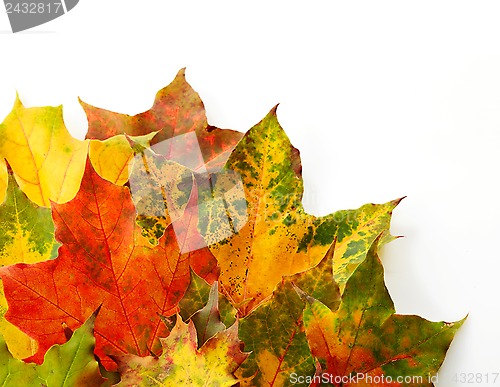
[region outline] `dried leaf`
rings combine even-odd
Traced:
[[[274,108],[261,122],[248,131],[233,152],[224,168],[240,175],[244,185],[244,196],[235,197],[231,200],[237,208],[245,203],[249,219],[244,226],[228,237],[224,235],[212,237],[216,242],[208,246],[216,257],[221,268],[220,284],[223,292],[239,310],[241,316],[246,315],[271,294],[284,275],[293,275],[316,265],[326,252],[333,239],[334,233],[323,240],[314,240],[303,250],[299,250],[299,243],[311,229],[316,228],[313,224],[315,217],[304,212],[301,202],[303,189],[299,153],[291,144],[277,120]],[[214,230],[212,235],[226,232],[218,217],[207,215],[209,225],[201,229]]]
[[[340,211],[324,217],[316,217],[305,213],[302,203],[303,186],[299,153],[291,144],[277,120],[275,108],[262,121],[247,132],[231,155],[223,171],[215,176],[214,188],[222,179],[221,190],[214,189],[213,206],[205,206],[200,213],[200,230],[221,267],[220,285],[222,291],[239,311],[241,316],[247,315],[270,295],[283,276],[293,275],[315,266],[325,254],[336,236],[338,241],[334,255],[336,278],[347,278],[351,269],[361,261],[369,245],[380,232],[385,231],[388,236],[385,240],[390,240],[389,227],[391,211],[399,201],[395,201],[384,205],[366,205],[357,210]],[[226,187],[237,187],[236,175],[242,181],[243,189],[229,189]],[[223,192],[231,192],[224,196]]]

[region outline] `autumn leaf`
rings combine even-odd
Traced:
[[[0,334],[0,383],[6,387],[16,387],[20,386],[33,387],[45,386],[75,387],[100,386],[107,380],[100,374],[98,362],[94,359],[94,351],[95,341],[93,333],[93,328],[96,315],[94,313],[82,326],[75,331],[69,341],[61,345],[53,345],[46,354],[43,364],[26,363],[12,357]]]
[[[226,232],[216,216],[205,215],[210,223],[205,229],[214,230],[209,237],[218,242],[208,245],[217,258],[221,269],[220,283],[222,290],[239,310],[241,316],[246,315],[268,296],[284,275],[291,275],[309,268],[318,263],[332,241],[333,233],[328,240],[312,244],[304,251],[299,251],[299,243],[313,225],[314,217],[305,213],[301,203],[303,189],[299,153],[291,144],[277,120],[274,108],[263,120],[247,132],[230,156],[223,170],[239,174],[243,182],[244,189],[243,196],[232,200],[246,205],[248,220],[237,232],[228,237],[224,235],[217,237],[217,232]]]
[[[254,378],[242,384],[244,386],[251,386],[274,387],[287,385],[290,373],[295,372],[302,375],[313,375],[315,370],[314,360],[310,353],[302,325],[302,313],[305,303],[297,296],[290,281],[285,281],[277,286],[271,299],[256,309],[248,316],[240,320],[240,336],[245,343],[245,349],[251,352],[248,359],[243,363],[237,375],[243,378],[248,378],[254,376]]]
[[[223,187],[236,186],[236,175],[242,182],[243,190],[233,189],[218,206],[206,206],[200,213],[200,230],[221,267],[220,285],[222,291],[238,309],[241,316],[247,315],[270,295],[283,276],[289,276],[306,270],[316,265],[326,253],[337,234],[338,242],[334,256],[339,277],[348,277],[348,270],[361,261],[367,247],[380,232],[385,231],[387,236],[386,240],[390,240],[389,227],[391,211],[397,205],[398,200],[384,205],[366,205],[357,210],[341,211],[322,217],[316,217],[305,212],[302,205],[303,184],[301,174],[301,164],[298,150],[293,147],[277,120],[275,108],[262,121],[248,131],[232,153],[223,171],[215,175],[213,203],[217,197],[223,197],[224,189],[216,190],[219,181],[224,180]],[[221,214],[227,215],[231,222],[227,222]]]
[[[306,293],[322,302],[332,310],[336,310],[340,304],[341,300],[341,295],[339,287],[334,278],[334,266],[335,260],[334,255],[338,250],[337,240],[335,238],[334,242],[318,265],[309,270],[297,274],[291,277],[285,279]],[[369,247],[367,246],[367,250],[364,251],[365,257]]]
[[[98,174],[103,178],[117,185],[123,185],[128,181],[130,173],[131,165],[135,153],[124,135],[115,136],[103,141],[95,140],[90,141],[89,152],[89,157],[93,167]]]
[[[54,226],[51,215],[50,209],[44,208],[37,205],[30,201],[18,186],[13,176],[9,173],[8,182],[8,189],[5,202],[0,207],[0,217],[2,221],[0,224],[0,264],[3,266],[15,263],[33,263],[47,260],[56,257],[57,253],[57,249],[59,245],[54,238]]]
[[[366,255],[376,238],[380,235],[379,242],[382,245],[387,243],[397,238],[391,235],[389,230],[392,212],[397,205],[401,202],[402,198],[383,204],[374,204],[370,203],[365,205],[356,210],[344,210],[338,211],[332,216],[337,222],[338,226],[336,234],[336,243],[333,260],[334,266],[334,278],[342,292],[349,277],[360,263],[365,259]]]
[[[211,288],[202,278],[198,276],[193,272],[191,272],[191,277],[190,284],[183,297],[179,303],[179,313],[183,319],[185,321],[189,320],[190,317],[199,310],[203,308],[207,303]]]
[[[4,202],[6,196],[8,184],[8,179],[7,168],[5,160],[1,156],[0,159],[0,204]]]
[[[0,265],[5,266],[17,263],[34,263],[44,261],[53,258],[57,255],[57,249],[59,245],[54,238],[54,226],[51,216],[50,209],[40,207],[29,200],[18,186],[13,176],[9,172],[8,177],[8,189],[5,201],[0,207],[0,256]],[[3,286],[0,291],[0,331],[4,336],[11,353],[18,358],[24,358],[32,355],[36,350],[36,343],[3,318],[8,306],[3,292]]]
[[[333,253],[335,245],[333,244],[319,264],[310,270],[291,277],[285,277],[275,290],[271,298],[254,311],[248,316],[240,320],[240,336],[245,343],[245,349],[252,352],[239,369],[238,375],[245,379],[254,375],[253,379],[242,383],[242,386],[276,387],[290,385],[290,378],[292,374],[303,375],[315,375],[315,361],[310,352],[304,331],[302,320],[302,315],[305,305],[294,289],[294,285],[307,289],[308,293],[313,294],[333,307],[338,306],[340,301],[340,295],[338,287],[333,278]]]
[[[107,139],[118,134],[126,134],[134,136],[139,136],[154,132],[158,132],[151,142],[154,151],[195,171],[202,172],[211,172],[220,169],[224,164],[233,148],[241,138],[242,134],[232,130],[222,130],[209,125],[206,118],[204,106],[199,96],[185,80],[185,70],[181,69],[171,84],[159,91],[156,96],[154,104],[150,110],[133,116],[117,113],[94,107],[84,102],[80,102],[86,113],[89,124],[87,138],[103,140]]]
[[[149,147],[149,143],[156,133],[154,132],[144,136],[133,137],[122,135],[118,135],[102,141],[98,140],[91,140],[89,147],[89,157],[93,167],[98,174],[103,178],[117,185],[122,185],[128,182],[132,167],[134,156],[138,153],[140,153],[140,149]]]
[[[206,306],[209,302],[209,298],[212,288],[208,285],[207,281],[203,279],[192,270],[190,284],[179,304],[179,313],[183,319],[185,321],[189,320],[193,315]],[[225,327],[233,325],[236,320],[236,311],[224,295],[219,292],[218,295],[218,312]]]
[[[191,317],[191,321],[195,324],[197,335],[197,342],[199,346],[202,346],[206,341],[217,333],[226,329],[226,326],[222,323],[219,311],[218,302],[218,285],[215,281],[211,288],[207,304],[203,308],[199,310]]]
[[[0,155],[6,158],[14,173],[16,180],[21,188],[31,200],[40,206],[50,207],[50,202],[63,203],[72,199],[78,191],[85,167],[85,161],[87,154],[88,142],[77,140],[71,137],[64,124],[61,106],[55,107],[45,107],[25,108],[17,97],[13,109],[0,126]]]
[[[116,386],[154,386],[158,385],[169,386],[232,386],[239,382],[233,374],[248,355],[241,351],[241,342],[238,337],[238,324],[236,323],[228,329],[217,333],[198,349],[197,336],[194,322],[184,323],[177,315],[176,324],[167,338],[160,339],[163,350],[162,355],[157,358],[151,356],[145,357],[139,357],[132,355],[124,355],[116,357],[121,375],[122,381]]]
[[[105,356],[122,353],[145,355],[160,350],[157,338],[168,334],[159,317],[172,315],[189,284],[190,253],[181,254],[182,241],[178,240],[173,225],[169,227],[157,246],[153,247],[142,238],[134,221],[135,211],[128,188],[114,185],[100,178],[88,163],[80,190],[75,198],[67,204],[53,205],[53,216],[56,229],[56,239],[62,243],[57,259],[32,265],[18,264],[0,269],[9,306],[6,318],[39,342],[39,350],[34,358],[38,363],[47,349],[53,344],[64,342],[61,324],[65,324],[72,330],[82,324],[86,316],[102,304],[102,308],[96,326],[96,353],[108,369],[113,369],[114,364]]]
[[[158,243],[158,239],[163,235],[166,228],[174,221],[182,217],[192,195],[197,195],[192,171],[176,162],[157,155],[147,149],[136,155],[130,177],[130,184],[132,199],[137,210],[137,221],[142,229],[142,233],[153,245]]]
[[[433,386],[427,376],[437,373],[455,333],[465,319],[454,323],[430,322],[418,316],[396,314],[393,303],[385,286],[383,269],[377,255],[378,241],[375,241],[365,260],[359,265],[348,281],[338,311],[333,311],[318,300],[299,292],[307,302],[303,315],[306,335],[312,354],[322,362],[322,368],[331,380],[357,375],[357,382],[370,386],[381,385],[380,380],[393,381],[395,386],[408,385],[397,381],[397,376],[423,376],[419,386]],[[346,381],[344,387],[357,384]]]

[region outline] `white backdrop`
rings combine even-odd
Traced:
[[[392,234],[406,236],[388,245],[382,253],[388,287],[399,313],[418,314],[433,320],[457,320],[469,313],[469,318],[455,338],[438,379],[441,387],[467,385],[453,380],[456,373],[489,373],[490,381],[500,370],[500,255],[497,249],[500,215],[498,173],[500,162],[500,3],[493,1],[470,2],[454,1],[356,1],[346,2],[314,1],[304,2],[282,1],[265,2],[173,1],[80,0],[79,5],[62,18],[23,33],[11,34],[6,14],[0,13],[0,122],[12,107],[16,89],[26,106],[64,104],[66,124],[75,137],[83,138],[87,120],[77,101],[78,96],[92,105],[134,115],[150,108],[156,91],[168,84],[181,67],[187,67],[187,80],[202,95],[211,125],[245,131],[257,122],[279,101],[278,118],[302,156],[306,209],[315,214],[326,214],[338,209],[355,208],[367,202],[381,203],[407,195],[393,214]]]

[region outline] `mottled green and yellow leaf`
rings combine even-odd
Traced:
[[[64,344],[52,346],[45,355],[43,364],[26,363],[12,357],[0,335],[0,382],[3,387],[37,387],[44,386],[77,387],[100,386],[106,382],[99,370],[99,366],[94,356],[95,339],[93,333],[93,328],[95,317],[95,313],[79,328],[74,332],[70,340]]]
[[[241,342],[238,337],[238,328],[237,323],[226,330],[219,332],[198,349],[197,336],[195,326],[192,321],[184,323],[179,315],[177,315],[176,324],[167,338],[160,339],[164,352],[157,358],[151,356],[143,357],[132,355],[117,356],[118,368],[121,375],[121,382],[116,386],[154,386],[158,385],[169,386],[212,386],[227,387],[235,385],[239,381],[233,374],[248,355],[241,351]]]
[[[5,202],[0,207],[0,245],[0,265],[5,266],[17,263],[34,263],[48,260],[56,257],[58,245],[54,237],[54,227],[50,209],[41,207],[30,201],[18,186],[13,176],[9,173],[8,182],[8,189]],[[33,355],[37,348],[36,342],[5,320],[4,315],[8,307],[3,291],[3,286],[0,286],[0,331],[3,335],[12,354],[18,358],[24,358]]]
[[[300,292],[307,305],[303,313],[306,336],[313,356],[319,359],[325,372],[333,377],[344,377],[354,374],[363,376],[358,378],[361,385],[372,386],[381,385],[367,380],[378,380],[382,377],[396,381],[397,376],[406,375],[421,376],[423,381],[419,386],[433,386],[428,377],[436,374],[444,359],[447,350],[457,330],[462,324],[464,320],[453,323],[439,322],[431,322],[417,316],[396,314],[393,303],[385,286],[383,269],[377,255],[378,240],[375,240],[366,258],[357,268],[347,282],[338,311],[333,311],[321,302]],[[345,386],[357,385],[349,382]]]

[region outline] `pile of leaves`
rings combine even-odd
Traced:
[[[84,142],[71,137],[64,124],[61,106],[25,108],[17,97],[13,110],[0,126],[0,272],[3,288],[1,302],[0,382],[5,386],[132,386],[181,385],[203,386],[370,385],[432,385],[430,377],[436,374],[457,329],[462,323],[431,322],[417,316],[397,315],[385,285],[383,268],[377,254],[378,247],[394,239],[389,230],[391,213],[400,200],[364,206],[319,217],[306,213],[302,205],[303,187],[300,156],[277,121],[276,108],[246,133],[209,126],[200,96],[188,84],[182,69],[171,84],[158,92],[152,109],[134,116],[119,114],[80,102],[88,118],[88,132]],[[422,381],[409,383],[400,377],[423,376]]]

